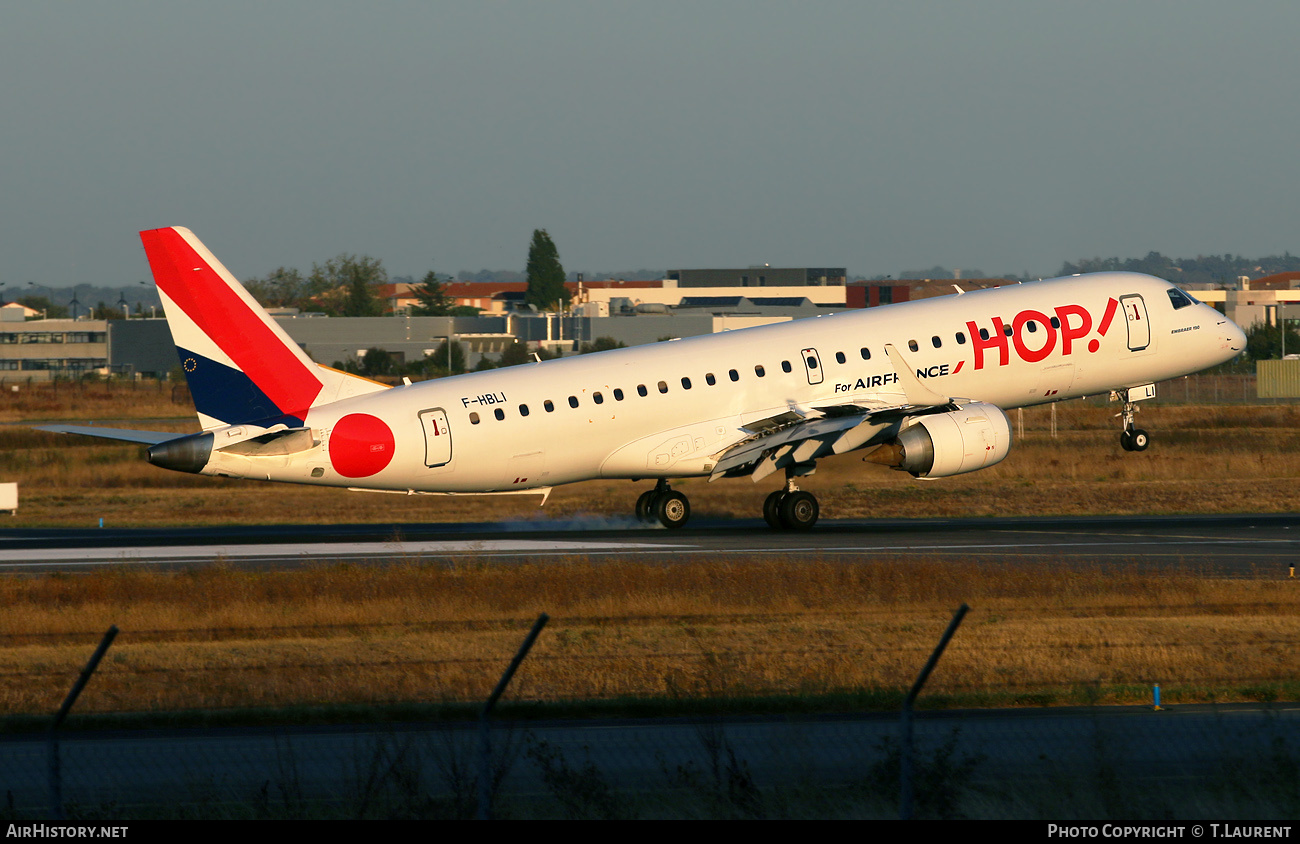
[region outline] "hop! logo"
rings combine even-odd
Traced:
[[[992,317],[993,330],[981,329],[972,320],[965,323],[970,333],[974,355],[974,369],[984,368],[985,351],[998,350],[998,366],[1008,365],[1012,348],[1021,360],[1031,363],[1043,361],[1056,349],[1059,341],[1061,355],[1072,355],[1076,342],[1088,336],[1093,330],[1092,316],[1085,307],[1077,305],[1064,305],[1054,309],[1054,319],[1037,310],[1025,310],[1015,316],[1009,326],[999,317]],[[1097,329],[1098,336],[1104,337],[1112,324],[1118,304],[1116,299],[1110,298]],[[1100,347],[1100,341],[1095,337],[1087,342],[1087,351],[1094,354]],[[1043,330],[1040,335],[1037,330],[1040,325]],[[1032,323],[1034,329],[1026,330]]]

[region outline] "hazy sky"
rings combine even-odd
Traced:
[[[0,4],[0,244],[0,282],[133,284],[149,275],[136,231],[165,225],[187,225],[241,278],[351,252],[381,257],[392,275],[523,268],[532,229],[548,228],[569,271],[754,265],[843,266],[864,276],[941,265],[1043,275],[1081,257],[1300,252],[1296,206],[1300,199],[1300,2],[1148,2],[617,2],[137,3],[117,1]]]

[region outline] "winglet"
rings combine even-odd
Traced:
[[[892,344],[886,344],[885,348],[887,355],[897,374],[899,385],[902,389],[909,405],[930,406],[946,404],[950,402],[951,398],[934,392],[917,378],[914,371]]]

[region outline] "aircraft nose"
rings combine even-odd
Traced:
[[[1242,352],[1246,347],[1246,337],[1245,333],[1241,328],[1231,321],[1226,321],[1225,329],[1226,341],[1228,347],[1235,352]]]

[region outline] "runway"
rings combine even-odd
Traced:
[[[258,569],[288,569],[343,562],[360,563],[490,561],[505,563],[543,560],[633,558],[670,564],[677,559],[720,558],[860,561],[890,559],[999,562],[1067,567],[1117,566],[1194,568],[1212,576],[1286,577],[1300,553],[1300,514],[1212,516],[881,520],[827,520],[808,532],[777,532],[756,521],[701,521],[684,530],[671,531],[606,517],[472,524],[307,525],[177,529],[24,529],[0,531],[0,572],[29,573],[82,570],[118,565],[177,570],[220,563]]]

